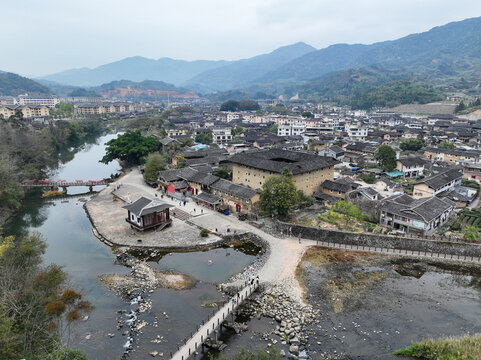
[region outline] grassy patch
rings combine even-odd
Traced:
[[[397,350],[394,355],[405,356],[429,360],[474,360],[481,359],[481,333],[473,336],[467,336],[454,338],[440,339],[436,340],[432,339],[425,340],[418,343],[414,343],[410,346],[404,349]]]

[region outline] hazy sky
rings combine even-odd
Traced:
[[[4,49],[0,55],[0,70],[14,72],[30,76],[38,76],[78,67],[94,67],[126,57],[139,55],[150,58],[169,57],[189,60],[200,59],[234,59],[245,58],[272,51],[278,47],[303,40],[318,49],[336,43],[367,43],[398,38],[412,33],[425,31],[435,26],[471,17],[481,16],[481,1],[477,0],[283,0],[53,0],[0,0],[0,38]]]

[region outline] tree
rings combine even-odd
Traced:
[[[166,161],[165,157],[158,153],[152,153],[148,155],[147,160],[145,165],[144,178],[152,181],[157,180],[158,176],[157,176],[159,171],[164,170],[165,170],[167,162]]]
[[[176,140],[180,143],[181,147],[186,147],[193,146],[195,144],[194,140],[190,137],[185,137],[187,138],[183,138]]]
[[[38,232],[15,239],[11,237],[4,238],[0,237],[0,333],[0,358],[10,360],[22,358],[41,359],[83,359],[76,351],[76,357],[59,356],[63,353],[69,353],[63,346],[68,346],[71,328],[79,320],[93,309],[92,305],[83,299],[83,295],[67,286],[67,277],[60,266],[52,264],[42,267],[42,256],[45,252],[46,245]]]
[[[203,132],[196,135],[195,140],[196,142],[201,143],[207,145],[211,144],[213,140],[213,137],[211,132]]]
[[[215,173],[215,175],[219,177],[224,179],[229,180],[232,178],[232,174],[231,173],[228,169],[221,167],[219,167]]]
[[[128,164],[140,164],[149,153],[159,150],[159,143],[157,139],[153,137],[146,137],[142,136],[140,130],[134,131],[129,130],[115,139],[110,140],[106,145],[106,155],[99,161],[106,164],[116,159],[124,161]]]
[[[385,171],[392,171],[396,166],[396,154],[392,147],[388,145],[382,145],[380,146],[379,146],[378,150],[375,156],[379,163]]]
[[[446,141],[442,142],[438,145],[438,148],[445,149],[456,149],[456,148],[455,144],[450,142],[444,142]]]
[[[357,208],[353,203],[343,200],[339,200],[333,208],[333,210],[344,215],[346,223],[346,225],[350,223],[353,219],[359,220],[363,220],[363,216],[359,208]]]
[[[231,130],[231,134],[234,136],[239,135],[243,133],[245,129],[240,125],[237,125],[236,127]]]
[[[309,111],[305,111],[301,113],[302,117],[307,118],[314,118],[314,115]]]
[[[464,101],[462,101],[456,106],[455,111],[455,113],[458,113],[464,111],[466,109],[466,105],[465,105]]]
[[[271,132],[277,133],[278,129],[278,125],[277,124],[273,124],[269,129],[270,133]]]
[[[422,149],[425,145],[424,141],[419,139],[402,139],[399,146],[402,150],[407,151],[405,150],[416,151]]]
[[[220,111],[228,111],[232,112],[239,111],[245,111],[260,110],[260,106],[259,105],[256,101],[252,100],[243,99],[238,101],[234,100],[229,100],[221,104]]]
[[[480,236],[479,234],[480,230],[477,226],[466,226],[468,227],[464,227],[461,232],[463,233],[465,239],[467,240],[476,241],[474,240],[479,240]]]
[[[299,195],[292,179],[292,175],[286,167],[280,175],[271,176],[263,185],[260,197],[260,207],[264,210],[276,215],[283,217],[289,216],[292,206],[298,202]]]

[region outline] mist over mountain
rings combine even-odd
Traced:
[[[161,58],[156,60],[138,56],[127,58],[91,69],[87,68],[73,69],[42,77],[41,79],[53,81],[63,84],[70,85],[87,87],[92,86],[96,86],[113,81],[125,79],[138,82],[146,80],[151,80],[162,81],[178,85],[199,74],[204,71],[227,64],[228,62],[223,60],[215,61],[202,60],[192,61],[179,60],[168,58]]]

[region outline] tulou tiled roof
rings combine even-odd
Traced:
[[[293,151],[278,149],[271,149],[266,151],[253,151],[240,153],[233,156],[228,160],[233,163],[275,173],[281,173],[284,168],[287,168],[293,175],[300,174],[325,168],[340,163],[331,157],[325,157],[302,152]]]

